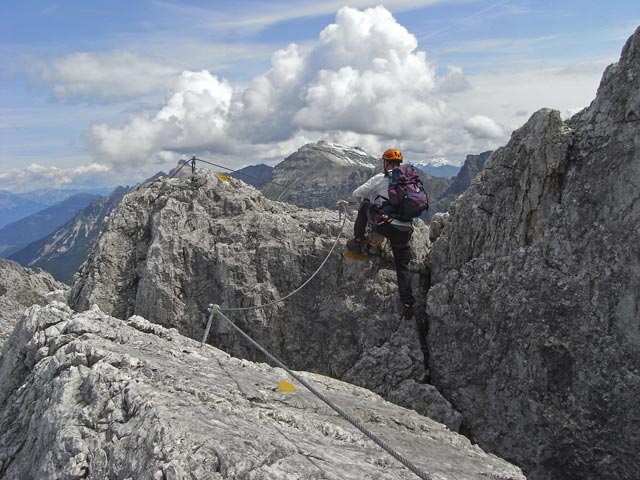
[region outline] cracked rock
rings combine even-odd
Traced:
[[[0,478],[112,479],[208,479],[245,478],[257,480],[302,478],[351,479],[414,479],[414,475],[298,384],[295,393],[282,393],[275,387],[286,374],[281,369],[234,358],[213,347],[201,344],[157,325],[153,329],[137,328],[147,321],[139,317],[128,323],[103,314],[97,309],[78,314],[48,306],[31,308],[8,340],[7,353],[0,362]],[[471,444],[468,440],[434,421],[389,403],[368,390],[312,373],[298,372],[301,376],[436,480],[467,480],[485,478],[508,480],[525,480],[519,469]],[[45,337],[49,342],[66,335],[65,345],[35,362],[29,362]],[[77,362],[81,354],[92,362]],[[77,324],[86,325],[83,330],[69,327]]]
[[[49,274],[39,269],[35,271],[24,268],[14,261],[0,259],[0,347],[11,333],[23,311],[34,304],[44,305],[52,301],[66,302],[66,297],[69,287],[62,283],[57,281]]]

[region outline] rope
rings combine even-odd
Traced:
[[[308,195],[320,197],[329,197],[329,194],[324,194],[316,193],[306,190],[296,188],[271,181],[261,177],[249,174],[220,165],[209,161],[194,157],[193,159],[189,160],[180,160],[181,162],[188,162],[194,159],[197,161],[229,171],[245,177],[252,178],[263,182],[268,183],[287,189],[299,192]],[[183,163],[181,167],[169,178],[171,178],[176,175],[179,171],[186,163]],[[351,201],[346,204],[355,204],[358,202]]]
[[[284,370],[293,378],[301,384],[322,401],[370,439],[421,479],[426,480],[434,480],[427,473],[421,470],[400,453],[390,446],[383,440],[364,426],[358,419],[344,410],[316,389],[310,384],[291,370],[278,359],[266,350],[233,322],[225,315],[218,305],[211,305],[209,321],[205,335],[208,334],[212,319],[214,314],[218,314],[224,319],[240,334],[274,363]]]
[[[320,271],[324,266],[330,257],[343,233],[344,227],[346,220],[346,213],[345,213],[339,232],[329,252],[323,261],[314,273],[301,285],[296,289],[284,297],[262,305],[247,307],[226,308],[221,310],[222,312],[239,311],[248,311],[252,310],[263,309],[270,306],[284,301],[297,293],[309,283]],[[340,208],[340,216],[342,217],[344,209],[346,211],[345,202],[343,201],[338,203]]]
[[[217,305],[210,305],[210,313],[201,344],[205,344],[209,335],[214,314],[218,314],[224,319],[240,334],[274,363],[284,370],[308,390],[370,439],[421,479],[426,480],[433,480],[428,474],[418,468],[405,457],[368,429],[356,418],[344,410],[291,370],[283,363],[265,349],[227,317],[223,312],[256,310],[265,308],[284,301],[296,294],[310,282],[322,269],[332,254],[343,232],[346,219],[346,206],[349,202],[339,201],[339,220],[341,224],[340,230],[329,252],[323,261],[313,274],[299,287],[284,297],[266,304],[258,306],[222,309]],[[246,174],[241,174],[293,190],[302,191]],[[193,157],[196,160],[234,172],[235,170]]]
[[[284,188],[303,193],[307,195],[312,195],[324,197],[328,197],[328,194],[320,194],[311,192],[307,190],[298,189],[293,187],[277,183],[266,179],[241,172],[230,168],[197,158],[196,160],[216,167],[221,168],[240,175],[259,180]]]
[[[189,161],[187,160],[180,160],[183,162],[182,165],[168,178],[173,178],[183,167],[189,163]]]

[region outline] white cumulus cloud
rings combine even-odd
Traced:
[[[94,125],[89,132],[89,137],[99,152],[105,155],[115,163],[135,163],[142,159],[162,158],[161,154],[166,151],[203,150],[219,148],[227,142],[227,125],[232,96],[232,87],[225,81],[221,80],[205,71],[200,72],[183,72],[176,83],[175,89],[170,94],[165,105],[154,115],[142,114],[131,116],[123,128],[114,128],[105,124]]]
[[[172,83],[179,71],[173,67],[158,63],[138,55],[122,51],[96,53],[77,53],[61,58],[55,59],[35,67],[33,74],[42,81],[53,85],[53,96],[59,100],[77,101],[112,100],[136,96],[149,93],[159,89],[166,90]]]
[[[36,163],[32,163],[21,169],[16,169],[0,172],[0,189],[4,189],[17,192],[31,191],[41,189],[60,188],[73,185],[74,186],[83,185],[87,186],[103,184],[103,180],[111,171],[109,167],[105,165],[96,163],[91,163],[74,167],[61,168],[52,166],[47,166]]]
[[[474,137],[485,139],[498,139],[504,137],[504,131],[495,121],[490,118],[483,115],[475,115],[466,120],[465,127]]]
[[[224,155],[229,161],[262,161],[287,148],[291,150],[306,142],[320,140],[339,141],[380,150],[390,145],[433,156],[442,155],[454,150],[465,153],[483,150],[504,134],[500,126],[486,114],[467,118],[465,114],[450,107],[447,97],[471,89],[460,67],[450,66],[445,76],[438,78],[436,65],[429,60],[426,53],[418,50],[416,39],[383,6],[363,10],[347,7],[339,9],[334,22],[321,31],[317,41],[305,47],[293,44],[273,54],[270,69],[244,85],[235,85],[206,71],[181,73],[167,97],[165,104],[155,113],[132,115],[122,126],[94,125],[88,135],[98,156],[116,164],[150,164],[178,158],[182,154]]]

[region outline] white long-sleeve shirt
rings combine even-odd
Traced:
[[[364,198],[368,198],[371,202],[381,205],[383,201],[388,198],[388,190],[389,180],[382,171],[381,173],[375,175],[362,185],[353,191],[352,195],[361,203]],[[402,230],[407,230],[412,229],[412,222],[406,222],[391,218],[388,221],[395,227]]]
[[[388,197],[388,186],[389,182],[388,177],[386,177],[384,173],[380,172],[372,177],[359,187],[353,191],[353,195],[360,203],[364,198],[368,198],[372,202],[381,205],[384,200],[378,196]]]

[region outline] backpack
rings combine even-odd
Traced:
[[[388,197],[384,203],[382,209],[386,211],[390,216],[402,221],[410,221],[419,216],[428,209],[428,198],[422,182],[416,169],[411,165],[401,165],[392,170],[389,176]]]

